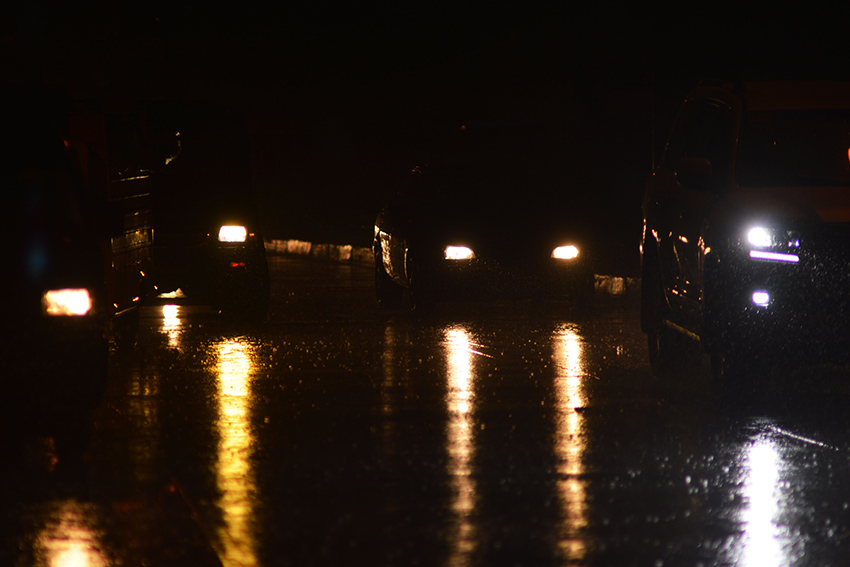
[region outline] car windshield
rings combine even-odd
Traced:
[[[737,179],[742,186],[850,186],[850,110],[774,110],[774,111],[750,111],[742,128],[737,164]]]

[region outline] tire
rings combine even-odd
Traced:
[[[267,278],[261,276],[252,284],[243,288],[238,295],[232,295],[221,300],[217,306],[225,318],[253,325],[259,324],[266,321],[270,297],[269,283]]]
[[[664,294],[658,273],[657,264],[648,260],[644,265],[641,294],[642,325],[647,335],[647,341],[650,364],[654,375],[660,378],[676,377],[695,372],[701,360],[701,347],[699,341],[666,326],[664,322],[667,318],[668,307],[663,300]]]
[[[728,347],[724,350],[719,349],[711,354],[711,371],[714,382],[722,390],[740,395],[751,395],[755,393],[757,384],[771,369],[768,359],[759,352],[755,352],[744,344],[736,347]]]
[[[116,346],[120,350],[134,349],[136,343],[140,326],[140,307],[137,305],[128,311],[113,317],[111,324],[111,334]]]
[[[409,294],[409,301],[411,309],[419,313],[427,313],[432,311],[437,301],[436,292],[423,275],[416,258],[409,256],[407,260],[408,268]]]
[[[376,299],[378,306],[382,308],[392,308],[397,307],[401,304],[403,296],[403,288],[395,283],[389,275],[387,274],[383,264],[383,256],[379,245],[375,245],[374,259],[375,271],[374,279]]]
[[[571,291],[568,296],[568,303],[571,315],[581,319],[591,317],[594,311],[596,297],[594,276],[591,272],[588,276],[582,278]]]

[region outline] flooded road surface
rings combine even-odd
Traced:
[[[600,297],[590,317],[574,317],[562,308],[528,304],[448,306],[426,317],[375,308],[370,268],[277,257],[271,259],[274,287],[269,322],[254,328],[223,320],[203,306],[165,300],[144,310],[137,348],[112,354],[109,390],[95,417],[91,446],[84,463],[62,467],[48,438],[37,439],[3,468],[3,564],[26,566],[197,565],[253,566],[350,564],[383,566],[550,565],[843,565],[850,561],[850,370],[832,368],[778,369],[759,395],[743,400],[712,385],[706,365],[674,380],[652,378],[634,301]]]

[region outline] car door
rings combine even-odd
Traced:
[[[662,168],[668,171],[666,182],[662,181],[663,188],[653,196],[658,247],[660,275],[674,322],[698,334],[702,294],[701,258],[703,250],[702,235],[708,209],[718,198],[730,176],[734,147],[735,113],[730,106],[719,100],[708,98],[696,98],[686,102],[678,118],[666,150]]]

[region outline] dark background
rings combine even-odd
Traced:
[[[262,207],[265,236],[369,245],[372,222],[382,199],[419,158],[417,151],[442,132],[473,122],[536,122],[563,128],[573,141],[563,155],[564,189],[568,192],[593,192],[610,210],[599,222],[610,226],[624,248],[637,250],[641,184],[658,154],[676,109],[689,88],[702,78],[848,78],[847,8],[813,4],[682,4],[617,2],[401,2],[339,8],[336,3],[313,3],[309,9],[288,3],[58,2],[13,2],[2,9],[2,71],[7,80],[34,80],[65,88],[72,97],[98,98],[193,99],[231,104],[245,116],[251,136],[255,186]]]

